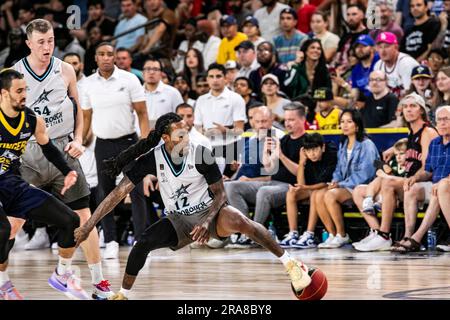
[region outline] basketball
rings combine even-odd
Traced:
[[[320,269],[309,266],[308,273],[312,280],[309,286],[304,289],[298,294],[294,291],[292,285],[291,287],[296,297],[300,300],[308,301],[314,300],[318,300],[322,299],[325,295],[327,291],[328,285],[327,279],[324,273]]]

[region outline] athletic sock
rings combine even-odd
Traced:
[[[285,250],[283,254],[279,259],[283,264],[286,268],[288,264],[292,259],[291,258],[291,257],[287,251]]]
[[[385,232],[383,232],[379,230],[377,230],[377,233],[386,240],[390,239],[390,234]]]
[[[92,282],[93,284],[97,284],[104,280],[102,272],[102,267],[101,262],[99,262],[95,264],[88,264],[89,269],[91,274]]]
[[[57,271],[58,275],[62,275],[64,274],[71,269],[71,266],[72,258],[62,258],[60,255],[57,268]]]
[[[0,271],[0,287],[4,285],[6,282],[10,280],[8,275],[7,271]]]
[[[129,290],[123,288],[122,286],[119,292],[122,293],[124,297],[128,298],[129,294],[131,291],[131,289],[127,289]]]

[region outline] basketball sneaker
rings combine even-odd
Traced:
[[[11,281],[6,281],[0,288],[0,300],[23,300],[23,298],[18,291],[13,285]]]
[[[50,246],[50,241],[45,227],[41,228],[37,228],[34,235],[33,236],[28,243],[24,246],[25,250],[35,250],[49,248]]]
[[[287,234],[286,234],[279,244],[283,248],[289,248],[293,246],[299,239],[299,236],[298,231],[291,231]]]
[[[348,234],[345,234],[345,236],[341,236],[341,235],[337,233],[333,240],[329,243],[328,248],[339,248],[347,244],[351,243],[351,241]]]
[[[124,296],[121,292],[119,292],[115,294],[108,298],[108,300],[128,300],[128,298]]]
[[[357,246],[364,244],[368,242],[374,237],[377,235],[376,231],[372,229],[370,229],[369,233],[366,237],[361,240],[357,242],[353,242],[352,245],[355,248],[357,248]]]
[[[93,285],[92,298],[95,300],[106,300],[113,295],[114,295],[114,292],[110,290],[110,284],[108,280],[103,280],[99,283]]]
[[[368,241],[355,247],[355,249],[362,252],[379,251],[386,251],[390,250],[392,245],[392,241],[391,238],[387,239],[383,238],[382,236],[375,232],[375,236],[374,236]]]
[[[291,259],[286,267],[288,273],[291,279],[291,282],[294,289],[297,293],[299,293],[311,283],[311,278],[308,273],[308,269],[306,265],[294,259]]]
[[[321,248],[332,248],[329,246],[332,241],[333,241],[335,236],[334,235],[330,233],[327,239],[323,242],[318,245],[319,250]]]
[[[81,288],[80,283],[80,279],[77,279],[73,271],[69,271],[62,275],[58,275],[56,269],[51,276],[48,281],[49,285],[56,290],[63,293],[68,297],[72,299],[81,300],[89,300],[88,294]]]
[[[111,241],[107,243],[106,242],[106,247],[103,254],[103,259],[118,259],[119,257],[119,244],[115,241]]]
[[[314,233],[309,231],[305,231],[301,236],[297,242],[292,245],[293,248],[304,249],[314,248],[318,246],[317,245],[315,242],[314,235]]]

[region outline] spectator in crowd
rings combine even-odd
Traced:
[[[79,97],[82,97],[83,93],[83,84],[85,83],[86,77],[84,73],[84,65],[82,61],[80,56],[76,53],[68,53],[63,57],[63,61],[68,63],[72,65],[75,71],[76,76],[77,80],[77,86]]]
[[[373,71],[369,77],[369,90],[371,94],[366,99],[365,106],[361,110],[363,117],[365,128],[378,128],[383,127],[385,128],[402,126],[398,124],[396,112],[399,100],[389,89],[387,85],[387,78],[385,73],[381,71]]]
[[[237,77],[234,82],[234,91],[239,94],[243,98],[246,105],[246,110],[248,122],[245,123],[244,130],[246,131],[251,128],[249,110],[255,106],[260,106],[264,104],[257,100],[253,95],[253,89],[251,83],[248,78],[244,77]]]
[[[260,97],[261,91],[260,85],[263,76],[270,73],[275,75],[279,81],[281,91],[287,93],[284,83],[287,74],[287,70],[285,66],[279,64],[277,60],[277,54],[275,49],[272,43],[266,41],[258,45],[257,50],[257,61],[260,65],[260,67],[250,73],[249,78],[251,82],[256,94]]]
[[[280,96],[279,91],[280,86],[278,78],[272,74],[266,74],[262,79],[261,84],[261,88],[263,100],[264,104],[270,109],[274,117],[275,125],[280,128],[283,128],[284,106],[289,105],[291,101]]]
[[[273,42],[276,50],[278,54],[278,59],[281,64],[287,64],[290,62],[295,60],[296,56],[296,52],[300,50],[302,42],[306,39],[306,35],[302,32],[296,29],[298,19],[297,14],[295,10],[291,8],[286,8],[281,11],[280,16],[280,24],[282,33],[273,38]]]
[[[55,49],[53,55],[61,60],[65,54],[70,52],[74,52],[80,55],[80,56],[84,62],[85,49],[80,45],[79,41],[70,34],[68,28],[54,28],[55,42]]]
[[[236,77],[244,77],[248,78],[251,71],[256,70],[260,66],[257,61],[256,56],[255,47],[251,41],[247,40],[240,43],[235,49],[237,53],[237,60],[241,68],[239,70]]]
[[[93,27],[89,32],[89,39],[88,43],[89,43],[85,53],[84,66],[86,76],[88,76],[96,72],[97,66],[97,64],[95,60],[96,48],[102,41],[102,36],[101,29],[98,27]]]
[[[420,201],[428,197],[430,198],[429,204],[425,213],[425,216],[417,231],[413,234],[414,229],[416,220],[416,210],[407,211],[405,205],[405,228],[409,228],[408,237],[405,230],[405,236],[402,240],[393,250],[399,252],[420,251],[420,243],[423,237],[432,226],[438,215],[441,210],[446,220],[448,225],[450,225],[450,212],[449,207],[450,201],[450,167],[449,163],[450,129],[450,106],[440,106],[436,111],[437,128],[440,136],[433,139],[429,146],[428,155],[426,159],[425,166],[419,170],[416,174],[405,181],[405,199],[410,196]],[[414,186],[427,183],[428,187],[422,187],[421,193],[417,194]],[[410,218],[407,221],[407,214]],[[432,184],[430,189],[430,179]]]
[[[196,88],[194,91],[197,97],[201,96],[208,93],[210,89],[209,83],[208,82],[206,73],[200,73],[202,74],[198,74],[195,79],[196,81]]]
[[[333,62],[336,67],[342,65],[347,67],[349,63],[348,58],[348,52],[349,50],[360,35],[369,33],[364,23],[365,15],[365,11],[360,5],[355,4],[347,6],[346,17],[346,23],[350,31],[344,33],[340,39],[338,47],[337,53]]]
[[[414,25],[414,18],[411,14],[410,5],[410,0],[397,0],[396,11],[396,23],[401,27],[403,31],[407,30],[413,27]]]
[[[340,125],[343,134],[338,153],[338,162],[331,182],[327,188],[318,191],[316,197],[316,209],[321,220],[329,234],[328,240],[318,245],[319,248],[338,248],[351,242],[349,236],[345,231],[342,210],[340,204],[352,199],[352,192],[357,185],[369,183],[375,175],[374,160],[379,160],[379,153],[374,143],[366,137],[362,117],[358,111],[353,109],[344,109],[340,118]]]
[[[199,33],[198,37],[204,44],[202,52],[204,63],[204,69],[207,70],[210,64],[214,63],[216,61],[221,40],[220,38],[214,35],[214,27],[212,21],[204,19],[197,22],[197,25]]]
[[[433,44],[433,48],[440,48],[447,49],[444,51],[447,51],[450,46],[450,27],[449,23],[450,5],[450,0],[444,0],[444,10],[440,15],[439,13],[440,30],[438,35],[435,40]]]
[[[270,41],[282,32],[280,25],[280,14],[282,10],[290,7],[275,0],[261,0],[264,5],[263,7],[255,11],[254,16],[259,23],[259,27],[261,31],[261,37],[269,41]]]
[[[306,94],[298,96],[293,100],[302,103],[305,107],[306,111],[305,122],[305,129],[308,130],[318,130],[319,128],[318,121],[317,123],[316,116],[316,103],[310,95]]]
[[[410,55],[420,63],[427,58],[428,54],[431,49],[431,46],[438,34],[440,29],[440,24],[439,20],[429,16],[428,13],[427,0],[411,0],[410,3],[411,14],[414,18],[414,25],[412,28],[405,30],[405,34],[402,43],[400,51]]]
[[[337,162],[337,149],[333,142],[325,143],[323,137],[318,133],[314,133],[305,137],[304,145],[300,150],[300,157],[297,175],[297,183],[293,186],[289,185],[289,190],[286,196],[286,206],[289,228],[289,232],[279,244],[283,247],[291,247],[303,249],[312,248],[317,246],[314,239],[315,231],[318,219],[318,215],[316,209],[316,200],[317,190],[323,189],[327,188],[327,183],[331,181]],[[299,238],[297,223],[298,210],[297,201],[308,200],[310,204],[307,228]]]
[[[396,23],[394,11],[393,2],[386,0],[374,0],[375,3],[379,10],[379,14],[377,10],[376,13],[378,13],[379,25],[377,25],[377,28],[372,29],[369,34],[372,39],[377,39],[378,35],[383,32],[390,32],[396,35],[398,42],[401,43],[403,38],[404,32],[402,28]]]
[[[295,63],[292,67],[286,81],[286,85],[288,86],[288,93],[292,98],[307,93],[312,95],[315,89],[322,87],[326,87],[331,88],[331,79],[326,64],[324,53],[319,39],[308,39],[303,44],[300,52],[297,52]]]
[[[255,205],[255,211],[254,220],[264,225],[270,213],[274,209],[284,205],[286,194],[289,190],[289,186],[296,183],[296,175],[298,170],[299,156],[299,151],[304,143],[306,133],[304,129],[305,115],[305,108],[299,102],[294,102],[289,105],[285,106],[285,123],[288,134],[279,140],[272,135],[272,137],[266,137],[263,149],[264,149],[262,161],[264,168],[263,173],[270,175],[270,181],[241,181],[231,182],[226,188],[227,196],[231,205],[239,210],[247,216],[249,215],[249,205]],[[252,243],[247,237],[241,236],[239,243],[248,245]]]
[[[427,64],[431,71],[433,78],[435,78],[437,73],[441,67],[445,66],[443,65],[448,65],[448,53],[446,49],[440,48],[437,48],[430,50],[430,52],[427,59]]]
[[[405,165],[406,177],[410,177],[416,174],[425,163],[427,157],[430,141],[437,136],[437,132],[429,125],[427,116],[428,110],[422,97],[415,93],[406,96],[401,100],[400,105],[402,109],[404,119],[408,126],[409,130]],[[355,248],[362,251],[388,250],[392,244],[390,234],[390,230],[394,211],[397,206],[397,199],[403,200],[405,205],[411,208],[414,207],[416,211],[418,203],[411,198],[407,204],[404,198],[404,184],[402,180],[383,179],[381,187],[382,207],[382,213],[381,224],[378,220],[376,216],[363,212],[363,216],[372,231],[368,236],[361,241],[365,246],[359,245]],[[393,147],[383,153],[383,157],[385,161],[391,158],[393,153]],[[415,191],[424,195],[417,185]],[[412,234],[406,234],[407,237]]]
[[[26,31],[26,27],[28,23],[36,18],[36,12],[34,7],[32,3],[27,1],[21,1],[20,6],[18,10],[18,19],[16,19],[16,10],[14,1],[5,1],[0,7],[0,19],[1,21],[3,16],[4,20],[2,29],[6,30],[20,28],[24,34]]]
[[[195,48],[202,52],[204,45],[201,41],[197,40],[197,21],[191,17],[186,23],[184,27],[184,33],[185,39],[180,44],[176,52],[173,56],[172,65],[176,73],[180,73],[183,71],[184,63],[183,65],[185,55],[190,48]]]
[[[26,37],[25,32],[24,34],[20,28],[10,29],[8,35],[9,53],[5,60],[4,65],[6,67],[11,67],[17,62],[24,57],[30,55],[30,50],[26,43]]]
[[[175,112],[176,107],[183,102],[183,98],[178,90],[169,85],[162,83],[161,78],[162,64],[158,59],[150,58],[144,63],[144,68],[143,68],[145,84],[144,85],[148,118],[149,120],[150,128],[154,128],[156,121],[160,116],[170,112]]]
[[[355,55],[358,60],[358,62],[352,70],[351,75],[352,91],[352,95],[357,98],[360,94],[366,96],[364,97],[369,97],[371,93],[369,89],[369,78],[370,74],[373,70],[376,63],[379,59],[379,55],[375,50],[374,45],[375,45],[372,39],[369,35],[361,35],[356,41],[354,45]]]
[[[331,62],[335,54],[336,54],[340,39],[337,35],[329,31],[328,32],[329,24],[329,18],[327,14],[321,11],[317,11],[312,14],[311,19],[311,30],[310,37],[320,39],[324,52],[326,62]]]
[[[240,66],[238,65],[236,61],[230,60],[226,62],[224,66],[226,71],[225,78],[227,87],[231,90],[233,90],[234,81],[238,74]]]
[[[131,53],[129,49],[123,48],[117,48],[116,51],[115,64],[121,69],[132,73],[137,76],[141,83],[144,83],[144,80],[142,71],[131,67],[133,62]]]
[[[436,86],[438,90],[437,93],[436,101],[436,105],[434,106],[449,105],[450,103],[450,66],[443,66],[439,71],[436,76]]]
[[[398,42],[396,36],[392,33],[388,32],[384,32],[379,34],[378,38],[376,40],[377,51],[380,56],[380,60],[375,65],[374,70],[381,70],[387,75],[389,88],[399,97],[409,90],[411,82],[411,74],[413,68],[420,64],[412,57],[402,52],[399,52]]]
[[[310,32],[311,30],[310,26],[311,20],[312,15],[316,12],[317,8],[314,4],[310,3],[315,1],[303,0],[298,0],[298,5],[296,9],[297,9],[298,20],[297,29],[306,34]]]
[[[183,74],[187,80],[190,88],[195,91],[197,87],[196,78],[197,76],[205,71],[204,66],[202,53],[196,48],[192,48],[188,50],[184,59],[184,70]]]
[[[335,106],[333,98],[333,94],[331,90],[326,87],[321,88],[317,88],[314,92],[313,98],[317,105],[316,109],[318,110],[316,114],[315,119],[318,125],[318,129],[323,130],[329,130],[338,129],[339,125],[339,121],[341,110]]]
[[[247,40],[247,36],[244,34],[238,31],[237,22],[233,16],[225,15],[220,19],[220,26],[223,37],[220,44],[216,62],[220,64],[225,64],[227,60],[232,60],[236,61],[235,47],[239,45],[243,41]]]
[[[212,148],[210,140],[199,132],[194,125],[195,118],[194,117],[194,109],[192,105],[185,103],[180,103],[176,108],[176,113],[182,117],[186,124],[188,129],[189,135],[189,140],[197,144],[201,145],[210,150],[212,150]]]
[[[183,99],[184,103],[186,103],[192,106],[193,108],[195,105],[195,100],[191,98],[190,99],[191,90],[188,83],[187,79],[182,75],[177,75],[173,83],[173,87],[177,89],[180,93]]]
[[[252,42],[255,48],[261,43],[265,41],[265,39],[261,37],[261,32],[260,32],[258,20],[255,17],[251,16],[247,16],[242,25],[242,32],[247,35],[248,39],[248,40]]]
[[[8,56],[10,52],[10,49],[7,43],[7,33],[0,28],[0,68],[3,69],[5,62],[5,61]]]
[[[241,24],[245,21],[246,17],[251,15],[252,13],[251,11],[244,7],[244,0],[229,0],[228,2],[233,16],[236,18],[238,26],[239,25],[243,25]]]
[[[147,22],[147,18],[141,14],[137,12],[136,0],[121,0],[121,11],[122,13],[121,18],[116,27],[115,26],[114,37],[126,31],[136,27],[142,25]],[[130,33],[118,38],[115,43],[115,47],[122,47],[131,49],[133,53],[134,51],[132,48],[137,44],[138,38],[145,35],[145,28],[141,28]]]
[[[433,83],[433,78],[430,69],[425,65],[419,65],[413,69],[411,76],[412,83],[410,89],[407,94],[415,92],[424,98],[426,104],[432,108],[432,109],[429,115],[430,120],[434,120],[433,114],[435,110],[437,96],[435,93],[436,89]]]

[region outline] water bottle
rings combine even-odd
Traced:
[[[436,246],[436,232],[434,230],[430,229],[427,233],[427,246],[428,250],[434,250]]]
[[[129,246],[133,246],[134,240],[134,236],[132,231],[129,231],[128,234],[127,238],[127,242]]]
[[[269,225],[269,229],[268,227],[269,233],[270,233],[272,238],[277,242],[278,242],[278,240],[275,225],[274,227],[273,222],[270,222]]]
[[[323,229],[322,234],[322,242],[324,242],[328,239],[329,235],[329,233],[325,230],[327,229]]]

